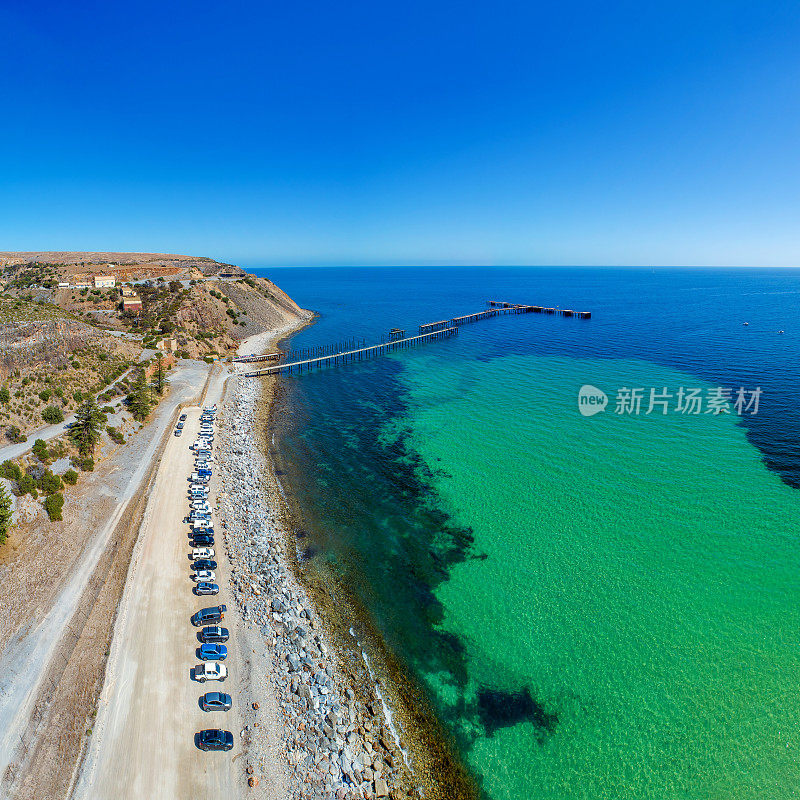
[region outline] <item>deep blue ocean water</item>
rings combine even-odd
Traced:
[[[308,531],[305,556],[348,582],[391,648],[426,691],[488,798],[631,797],[790,797],[800,783],[796,691],[800,557],[795,530],[800,503],[800,372],[800,271],[495,268],[284,268],[260,271],[321,318],[293,338],[290,347],[309,347],[357,337],[376,342],[392,327],[407,328],[484,309],[489,298],[593,312],[590,321],[527,314],[495,318],[464,327],[456,337],[375,360],[283,379],[281,478],[297,499]],[[682,388],[699,388],[705,397],[717,386],[761,390],[758,415],[615,415],[614,395],[625,386],[666,390],[674,399]],[[595,385],[611,396],[608,410],[590,420],[577,413],[578,388]]]

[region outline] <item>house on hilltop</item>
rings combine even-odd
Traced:
[[[123,298],[123,312],[138,314],[142,311],[142,301],[140,297],[134,294],[134,295]]]

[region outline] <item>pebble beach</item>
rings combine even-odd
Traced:
[[[336,652],[311,597],[297,580],[291,567],[295,540],[281,500],[281,491],[266,454],[268,402],[275,387],[231,376],[218,418],[219,443],[216,455],[219,479],[218,509],[227,555],[231,564],[231,589],[254,650],[262,649],[268,675],[253,669],[250,688],[253,698],[271,693],[276,699],[281,756],[285,761],[290,797],[294,800],[317,798],[398,798],[418,797],[397,730],[387,722],[392,718],[364,660],[355,652]],[[258,787],[259,766],[274,758],[258,733],[257,700],[251,700],[242,735],[250,787]]]

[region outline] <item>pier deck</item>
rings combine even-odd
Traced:
[[[291,373],[296,369],[300,372],[318,367],[342,364],[378,356],[401,348],[412,347],[425,342],[449,337],[458,334],[457,326],[433,332],[400,339],[391,339],[385,342],[348,351],[317,356],[300,361],[282,363],[252,372],[245,373],[245,377],[255,377],[286,372]]]
[[[416,346],[428,342],[450,337],[458,333],[459,327],[493,317],[508,314],[536,313],[553,314],[583,319],[591,319],[591,312],[538,306],[501,301],[488,300],[489,309],[449,319],[420,325],[418,335],[407,337],[403,328],[393,328],[380,344],[356,346],[356,340],[287,353],[273,353],[262,356],[252,356],[233,359],[241,364],[262,361],[277,361],[274,365],[244,374],[245,378],[286,373],[310,371],[315,368],[349,363],[383,355],[398,349]]]

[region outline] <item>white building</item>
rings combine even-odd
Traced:
[[[114,288],[116,283],[115,276],[111,275],[101,275],[99,276],[94,276],[94,288]]]

